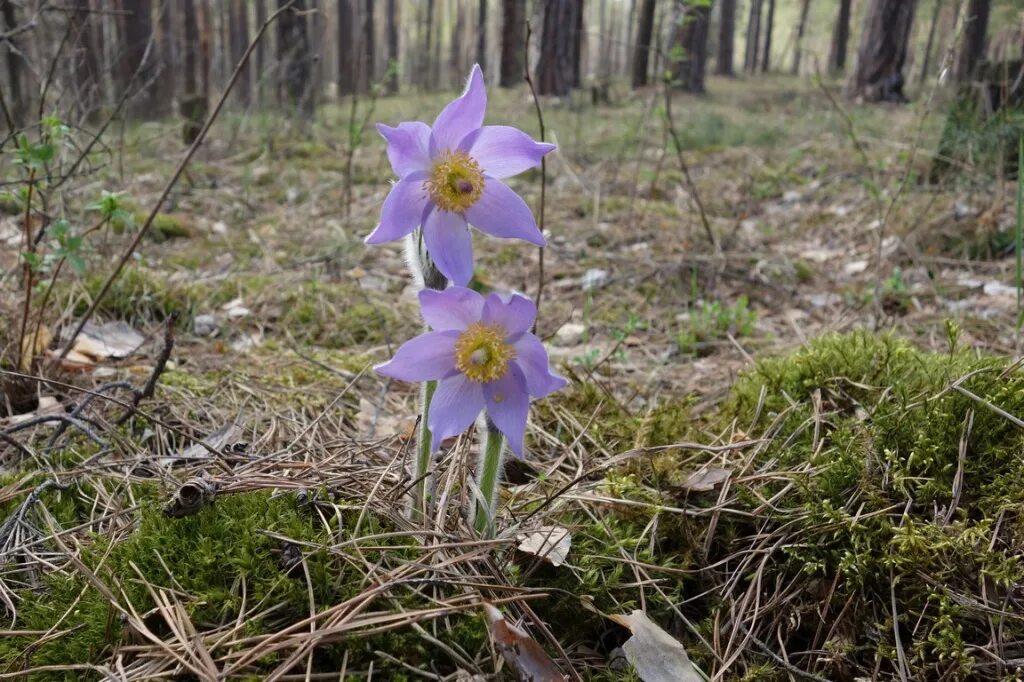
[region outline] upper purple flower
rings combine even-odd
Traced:
[[[460,286],[440,291],[425,289],[419,293],[423,317],[433,330],[411,339],[400,347],[392,360],[374,368],[383,375],[410,382],[439,380],[429,408],[427,426],[431,433],[433,451],[446,438],[463,433],[484,408],[494,424],[506,437],[513,452],[521,458],[530,397],[543,397],[566,385],[565,379],[551,372],[546,351],[541,341],[529,331],[536,317],[536,305],[529,299],[520,295],[504,296],[492,293],[485,298],[475,291]]]
[[[475,64],[463,94],[444,108],[431,126],[421,122],[402,122],[395,128],[380,124],[376,127],[388,144],[387,152],[393,170],[400,178],[384,201],[379,224],[366,240],[367,244],[378,244],[402,238],[421,226],[426,249],[441,273],[458,285],[467,285],[473,274],[472,247],[468,224],[494,237],[519,238],[544,247],[545,241],[527,204],[501,180],[539,165],[543,156],[555,148],[552,144],[538,143],[521,130],[507,126],[483,126],[487,96],[480,67]]]

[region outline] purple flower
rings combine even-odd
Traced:
[[[520,295],[504,296],[492,293],[485,298],[475,291],[461,287],[453,287],[443,291],[424,289],[419,294],[423,317],[433,330],[411,339],[400,347],[392,360],[376,367],[376,371],[386,376],[410,382],[439,380],[429,408],[427,424],[432,436],[432,449],[436,450],[441,441],[466,430],[484,408],[494,424],[506,437],[513,452],[521,458],[529,399],[548,395],[566,384],[565,380],[551,372],[546,351],[541,341],[529,331],[536,317],[536,307],[530,299]]]
[[[467,285],[473,274],[473,258],[469,224],[494,237],[522,239],[544,247],[545,241],[527,204],[501,180],[539,165],[543,156],[554,149],[554,145],[536,142],[521,130],[507,126],[483,126],[487,96],[480,67],[475,65],[464,93],[446,106],[436,118],[432,127],[422,122],[402,122],[395,128],[380,124],[376,127],[388,144],[387,152],[392,167],[399,179],[384,201],[379,224],[366,240],[369,245],[402,239],[421,225],[425,247],[441,273],[458,285]]]

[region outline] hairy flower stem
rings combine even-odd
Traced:
[[[420,403],[420,412],[421,416],[418,431],[417,452],[414,475],[415,484],[412,511],[412,520],[425,520],[430,514],[432,488],[430,470],[432,452],[431,445],[431,434],[427,426],[430,404],[437,385],[437,381],[428,381],[423,384]]]
[[[494,523],[496,509],[498,485],[503,464],[505,447],[504,436],[488,418],[486,436],[484,442],[481,462],[477,472],[477,484],[480,491],[475,514],[474,524],[477,531],[489,537],[493,537],[495,528]]]

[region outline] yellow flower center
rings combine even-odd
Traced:
[[[444,211],[461,213],[476,203],[480,198],[484,185],[484,179],[482,170],[478,163],[464,151],[448,150],[440,154],[435,160],[429,176],[425,182],[425,188],[434,204]]]
[[[469,326],[457,339],[455,345],[455,367],[469,380],[480,383],[487,383],[504,377],[508,370],[508,364],[516,355],[514,347],[503,340],[507,332],[498,324],[487,324],[483,322],[476,322]]]

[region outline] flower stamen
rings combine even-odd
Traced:
[[[469,326],[457,339],[455,345],[455,367],[469,380],[480,383],[486,383],[500,379],[506,375],[510,361],[516,357],[515,347],[504,341],[507,332],[500,325],[477,322]]]
[[[433,203],[443,211],[462,213],[475,204],[481,196],[485,182],[481,167],[469,154],[460,150],[448,150],[437,156],[424,186]]]

